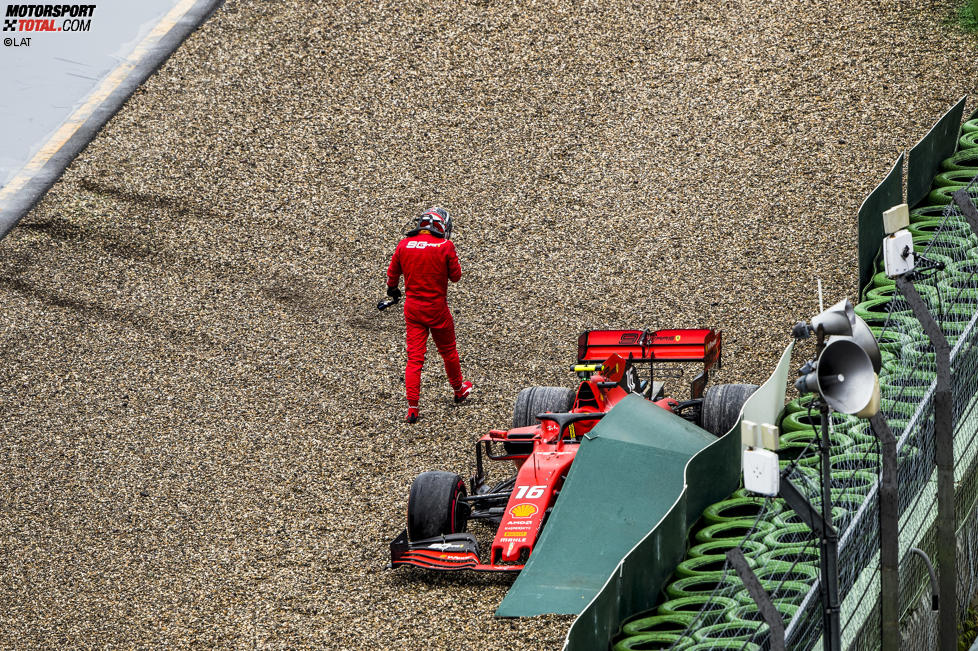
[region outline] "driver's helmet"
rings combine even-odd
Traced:
[[[451,217],[446,209],[439,207],[432,207],[424,212],[419,218],[416,231],[426,230],[430,231],[432,235],[446,239],[450,238],[451,228]]]

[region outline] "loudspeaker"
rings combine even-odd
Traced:
[[[796,386],[800,392],[817,392],[832,409],[842,413],[855,414],[864,410],[873,399],[877,378],[873,363],[866,351],[850,337],[834,337],[827,343],[817,361],[815,370],[798,379]]]
[[[878,343],[870,328],[862,318],[853,313],[852,332],[851,337],[829,337],[828,342],[835,340],[844,338],[852,340],[864,350],[872,362],[874,373],[879,374],[881,367],[881,355]]]
[[[825,335],[834,335],[851,336],[852,328],[856,318],[852,304],[847,298],[840,301],[811,319],[811,328],[816,331],[821,326]]]

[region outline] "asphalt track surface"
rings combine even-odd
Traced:
[[[0,5],[4,12],[4,47],[0,61],[0,73],[9,91],[0,97],[0,142],[5,143],[0,158],[0,237],[4,236],[59,178],[69,164],[134,91],[212,11],[219,0],[155,0],[137,3],[111,0],[95,5]],[[58,14],[59,18],[34,18]],[[36,31],[39,23],[46,31]]]
[[[401,530],[409,482],[420,471],[442,467],[468,474],[477,435],[508,424],[515,395],[525,385],[569,385],[577,334],[583,327],[717,326],[725,331],[723,382],[764,380],[786,344],[790,324],[816,310],[816,280],[822,279],[827,300],[855,295],[856,210],[902,149],[909,148],[954,101],[975,91],[977,41],[949,24],[956,7],[947,2],[742,3],[319,3],[228,1],[153,75],[81,154],[43,200],[0,244],[0,420],[3,430],[0,464],[0,644],[16,648],[201,646],[242,648],[559,649],[570,618],[492,619],[508,584],[506,577],[386,571],[387,542]],[[396,313],[377,313],[387,258],[411,216],[434,202],[453,210],[464,278],[451,292],[465,372],[478,386],[472,403],[455,409],[433,350],[425,370],[421,423],[402,424],[403,327]]]

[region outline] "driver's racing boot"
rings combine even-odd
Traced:
[[[461,385],[454,389],[454,403],[460,403],[466,400],[473,390],[473,385],[471,381],[463,381]]]
[[[409,405],[407,414],[405,419],[407,423],[412,424],[416,423],[419,419],[419,410],[417,405]]]

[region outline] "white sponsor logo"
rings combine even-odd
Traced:
[[[441,551],[464,550],[464,546],[460,544],[446,543],[436,543],[428,546],[431,549]]]
[[[415,241],[411,241],[407,243],[406,248],[413,248],[422,249],[434,247],[438,247],[442,246],[446,242],[437,242]]]

